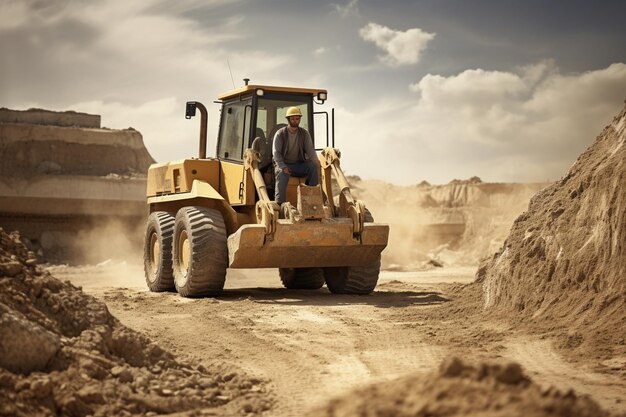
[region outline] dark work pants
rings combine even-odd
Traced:
[[[314,186],[319,185],[317,165],[312,161],[304,161],[304,162],[292,164],[286,164],[294,177],[308,177],[305,185]],[[276,178],[275,201],[280,204],[286,201],[286,191],[290,176],[290,175],[282,171],[280,168],[276,167]]]

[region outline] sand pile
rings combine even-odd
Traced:
[[[122,325],[108,311],[106,306],[67,282],[62,282],[36,266],[33,253],[28,251],[16,233],[7,234],[0,227],[0,415],[21,416],[41,415],[96,416],[179,413],[187,416],[186,410],[201,410],[222,415],[255,415],[271,407],[262,381],[251,379],[224,367],[208,368],[181,363],[146,337]]]
[[[538,193],[532,198],[527,211],[516,220],[502,249],[480,267],[477,273],[477,281],[483,285],[485,307],[509,313],[512,320],[519,318],[547,330],[562,329],[564,347],[587,355],[610,356],[626,355],[626,206],[626,107],[597,138],[594,144],[580,156],[564,178]]]
[[[462,417],[508,417],[513,416],[536,417],[559,416],[596,417],[609,416],[594,401],[586,397],[580,397],[571,391],[564,393],[552,388],[541,388],[526,377],[517,363],[468,365],[455,357],[442,363],[439,370],[428,375],[412,376],[393,381],[376,384],[331,401],[322,408],[314,411],[310,416],[347,417],[367,416],[424,417]]]

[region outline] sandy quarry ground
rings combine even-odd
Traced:
[[[411,373],[425,373],[434,370],[444,358],[454,354],[465,359],[507,358],[519,362],[536,383],[589,395],[607,410],[626,414],[626,375],[600,363],[570,359],[540,335],[529,335],[496,319],[486,320],[466,305],[456,283],[473,282],[475,268],[443,268],[422,272],[382,272],[377,290],[369,296],[332,295],[325,289],[313,291],[287,290],[282,288],[275,270],[231,270],[228,274],[225,294],[217,298],[185,299],[174,293],[150,293],[145,286],[142,267],[121,263],[109,263],[91,267],[50,267],[56,277],[69,280],[106,303],[112,314],[124,324],[147,335],[160,345],[182,359],[207,365],[222,363],[238,368],[248,374],[268,381],[276,402],[272,415],[283,416],[300,415],[336,396],[372,382],[389,380]]]

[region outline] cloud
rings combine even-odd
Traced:
[[[129,89],[141,90],[142,98],[134,93],[134,101],[155,99],[184,89],[193,82],[215,83],[219,75],[226,72],[225,58],[229,55],[223,44],[236,38],[241,20],[234,17],[211,27],[204,26],[184,15],[173,13],[158,0],[150,0],[140,3],[115,1],[93,2],[60,1],[46,7],[40,2],[26,2],[28,9],[27,19],[17,26],[4,28],[0,37],[0,49],[7,58],[3,63],[2,88],[10,100],[43,100],[48,96],[63,105],[93,97],[119,100],[133,95],[128,93]],[[267,67],[270,59],[258,60],[253,56],[245,58],[251,63]],[[193,2],[187,1],[183,3],[190,7]],[[58,93],[61,86],[64,93]]]
[[[243,76],[254,74],[260,78],[289,62],[289,56],[242,48],[230,48],[231,44],[241,39],[246,20],[242,16],[216,17],[209,24],[192,19],[194,10],[210,11],[225,2],[182,1],[173,3],[154,0],[131,2],[114,0],[85,2],[67,0],[50,3],[24,0],[17,3],[3,3],[2,11],[11,11],[11,17],[0,13],[0,49],[4,57],[0,62],[0,95],[3,103],[14,108],[40,107],[55,110],[91,111],[102,115],[103,122],[110,128],[134,127],[143,133],[146,145],[156,159],[161,161],[184,156],[178,154],[183,147],[178,145],[183,138],[191,138],[192,144],[187,149],[195,152],[197,140],[197,126],[188,130],[182,115],[185,100],[194,99],[210,104],[217,95],[232,88],[227,63],[227,58],[239,85]],[[209,130],[217,129],[217,108],[213,108],[209,123]],[[12,16],[19,23],[9,25]]]
[[[370,22],[359,31],[359,35],[366,41],[372,42],[387,54],[380,58],[384,62],[393,66],[415,64],[419,61],[421,53],[424,51],[428,43],[435,37],[435,33],[427,33],[418,28],[413,28],[403,32],[391,29],[385,26]]]
[[[349,118],[351,125],[341,125],[340,137],[360,138],[346,146],[355,152],[365,143],[374,150],[374,156],[345,162],[351,172],[367,177],[386,177],[391,181],[404,184],[417,183],[422,179],[442,183],[455,178],[468,178],[475,175],[490,181],[550,181],[558,179],[588,146],[623,105],[626,88],[626,63],[615,63],[606,68],[575,74],[561,74],[553,62],[547,61],[505,72],[480,69],[467,70],[451,76],[429,74],[410,86],[415,98],[404,100],[386,98],[360,114]],[[371,166],[381,167],[386,173],[371,172]]]
[[[9,30],[24,24],[28,19],[29,10],[28,5],[25,1],[14,1],[6,0],[0,4],[0,31]]]
[[[358,6],[358,0],[350,0],[346,5],[332,4],[331,5],[334,9],[334,11],[338,13],[342,18],[346,18],[352,16],[356,17],[360,17],[360,14]]]
[[[335,33],[312,42],[304,35],[298,48],[284,48],[282,36],[264,37],[279,23],[302,26],[302,20],[288,19],[263,6],[254,11],[252,3],[235,0],[197,0],[128,2],[123,0],[60,0],[46,3],[39,0],[0,0],[0,101],[11,108],[43,107],[53,110],[74,110],[101,113],[104,126],[119,128],[132,126],[142,132],[148,149],[159,162],[196,154],[197,150],[197,120],[187,121],[183,118],[184,102],[191,99],[202,101],[209,106],[209,148],[213,148],[218,124],[218,105],[212,103],[216,96],[232,88],[227,58],[237,85],[245,75],[265,84],[325,87],[331,92],[327,107],[336,107],[337,146],[343,150],[342,164],[350,173],[402,183],[415,183],[424,178],[437,183],[477,175],[492,182],[557,179],[619,110],[626,90],[624,63],[577,74],[562,71],[551,61],[496,71],[488,66],[444,74],[437,72],[407,80],[408,71],[399,72],[370,61],[369,66],[352,59],[366,43],[337,46]],[[419,62],[434,35],[415,28],[400,32],[371,22],[360,30],[360,36],[384,51],[383,61],[394,67]],[[335,11],[358,13],[358,1],[336,0],[343,4]],[[317,10],[318,15],[306,18],[323,19],[329,10]],[[302,64],[300,71],[285,71],[296,63]],[[347,57],[354,66],[341,65]],[[396,88],[407,85],[405,93]],[[315,33],[320,27],[309,25]]]
[[[183,116],[184,112],[184,103],[173,96],[145,102],[139,105],[130,105],[119,102],[106,102],[99,100],[73,103],[69,108],[75,108],[87,113],[104,115],[101,123],[103,127],[112,127],[122,129],[131,127],[139,130],[150,145],[150,151],[153,157],[167,155],[172,159],[180,158],[192,155],[180,154],[181,150],[193,151],[197,147],[190,145],[197,142],[197,138],[193,134],[197,129],[197,123],[188,122]],[[183,138],[190,141],[187,147]],[[177,143],[177,147],[171,147],[172,143]]]

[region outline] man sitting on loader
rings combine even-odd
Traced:
[[[273,156],[275,163],[276,186],[275,193],[275,201],[279,204],[286,202],[286,191],[289,180],[291,176],[300,177],[307,177],[306,185],[315,186],[319,184],[318,175],[317,157],[310,134],[306,129],[299,127],[302,114],[298,107],[291,107],[287,110],[286,117],[289,125],[277,131],[273,141]]]

